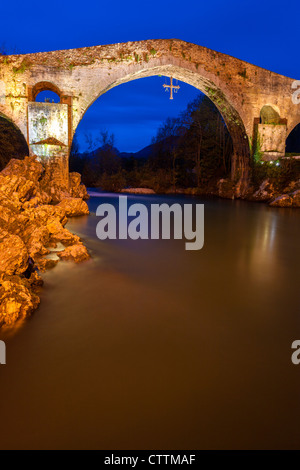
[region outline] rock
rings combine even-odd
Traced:
[[[25,211],[24,211],[23,215],[27,217],[33,223],[37,226],[44,226],[52,222],[57,220],[63,225],[65,225],[67,221],[66,215],[64,209],[58,205],[55,206],[51,205],[42,205],[35,208],[31,208]]]
[[[1,186],[0,189],[0,203],[1,207],[3,207],[16,211],[16,210],[20,211],[22,207],[22,203],[20,202],[18,197],[17,194],[13,194],[9,197],[7,197],[1,190]]]
[[[81,176],[79,173],[73,172],[69,174],[69,190],[71,197],[76,198],[80,198],[84,200],[88,200],[89,198],[86,188],[82,183],[81,185]]]
[[[26,244],[28,251],[29,255],[35,260],[39,256],[48,254],[49,250],[46,247],[50,239],[50,234],[48,229],[44,225],[39,227],[34,227],[34,229],[31,233],[27,240]]]
[[[87,204],[78,197],[72,197],[69,191],[62,187],[54,186],[51,182],[51,176],[34,157],[27,157],[23,160],[11,160],[7,166],[0,174],[0,325],[11,325],[18,320],[26,318],[36,309],[40,301],[37,291],[43,282],[37,271],[44,271],[55,266],[60,258],[56,255],[61,254],[61,259],[68,259],[79,262],[89,258],[89,254],[81,242],[80,238],[64,228],[69,216],[88,214]],[[76,174],[71,176],[72,184],[72,195],[85,195],[86,191]],[[53,248],[62,243],[62,252],[53,255],[48,248]]]
[[[73,234],[63,227],[59,222],[60,221],[53,221],[47,225],[47,230],[49,231],[50,237],[50,241],[53,242],[61,242],[63,245],[68,246],[72,245],[77,244],[80,242],[80,238],[76,235]]]
[[[272,183],[270,183],[269,179],[265,179],[262,183],[257,191],[252,195],[250,199],[252,200],[265,202],[270,201],[273,197],[274,199],[275,191],[274,187]]]
[[[40,300],[37,294],[30,289],[30,283],[23,280],[17,276],[13,276],[10,280],[7,276],[2,276],[0,280],[0,326],[4,324],[8,325],[12,325],[18,320],[26,318],[29,315],[38,307]]]
[[[11,199],[17,197],[20,202],[24,202],[30,198],[34,193],[35,189],[35,185],[33,181],[29,180],[22,176],[18,176],[14,175],[4,176],[1,172],[0,177],[0,191],[3,198]]]
[[[75,263],[81,262],[90,258],[90,256],[86,248],[82,243],[78,243],[78,244],[67,247],[64,251],[58,252],[57,255],[63,260],[71,260],[77,262]]]
[[[291,207],[291,199],[289,195],[288,194],[284,194],[271,201],[270,206],[275,207]]]
[[[60,188],[57,186],[52,186],[49,191],[49,194],[51,198],[51,202],[57,204],[63,200],[63,199],[68,198],[70,197],[70,193],[65,189]]]
[[[28,252],[25,245],[19,236],[10,234],[0,229],[0,271],[9,274],[21,274],[27,269],[28,265]]]
[[[23,160],[12,159],[0,174],[0,188],[1,200],[6,198],[13,199],[13,202],[24,202],[34,197],[39,190],[39,180],[44,171],[42,164],[36,161],[34,157],[27,157]]]
[[[51,196],[44,192],[44,191],[40,191],[33,197],[32,197],[23,204],[23,207],[24,209],[37,207],[39,205],[50,204],[51,200]]]
[[[283,193],[285,194],[293,192],[298,189],[300,189],[300,178],[299,180],[290,182],[288,186],[284,189]]]
[[[23,215],[23,214],[19,212],[18,208],[12,206],[10,208],[0,205],[0,228],[8,232],[19,235],[23,232],[27,219]]]
[[[292,201],[292,206],[295,207],[300,207],[300,189],[297,190],[292,193],[291,192],[290,198],[291,196],[293,203]]]
[[[280,196],[273,200],[270,204],[270,206],[275,207],[300,207],[300,189],[297,190],[289,194],[284,194]]]
[[[47,270],[54,268],[57,264],[59,260],[45,258],[39,257],[41,258],[36,258],[35,263],[39,271],[44,272]]]
[[[54,179],[53,170],[50,165],[46,165],[44,172],[39,182],[37,194],[40,198],[44,192],[50,197],[49,203],[53,203],[55,204],[59,203],[62,199],[66,197],[70,197],[70,194],[66,186],[60,186],[56,184]]]
[[[10,177],[15,176],[24,177],[27,181],[31,181],[35,182],[38,181],[41,176],[44,172],[44,169],[42,164],[36,161],[35,157],[25,157],[24,160],[11,159],[5,168],[1,173],[1,176],[8,176]]]
[[[23,213],[23,218],[26,218],[23,222],[23,231],[20,235],[25,243],[27,247],[29,255],[35,260],[41,256],[49,253],[47,246],[52,241],[51,237],[55,235],[57,242],[57,232],[62,233],[65,240],[66,237],[66,232],[63,227],[67,221],[64,210],[57,206],[42,205],[35,208],[26,209]],[[71,233],[69,239],[72,239]]]
[[[62,208],[65,212],[66,216],[71,217],[80,216],[89,214],[89,210],[87,205],[85,201],[84,201],[80,198],[69,198],[71,197],[63,199],[60,203],[56,206]]]
[[[34,270],[31,275],[29,279],[29,282],[30,286],[36,287],[40,287],[43,286],[44,283],[41,277],[38,273],[37,270]]]

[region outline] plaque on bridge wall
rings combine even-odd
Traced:
[[[258,124],[258,136],[260,144],[260,149],[263,154],[263,160],[275,160],[285,155],[285,145],[287,132],[287,128],[286,124]]]
[[[68,144],[68,105],[59,103],[45,103],[33,102],[28,104],[28,120],[29,144],[35,144],[50,138],[54,139],[67,146]]]

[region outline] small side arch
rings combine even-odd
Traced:
[[[46,81],[41,81],[43,82],[39,82],[32,87],[28,87],[28,101],[32,101],[32,102],[36,101],[36,98],[38,94],[44,91],[51,91],[57,94],[61,100],[62,96],[62,93],[60,89],[54,84],[50,82]]]
[[[260,113],[260,120],[262,124],[280,124],[281,122],[280,111],[278,107],[273,105],[267,104],[262,107]]]

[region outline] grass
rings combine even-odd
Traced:
[[[238,72],[238,75],[245,79],[246,79],[248,78],[246,68],[241,72]]]

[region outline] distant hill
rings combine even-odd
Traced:
[[[153,144],[150,144],[139,151],[137,152],[118,152],[117,150],[117,154],[122,158],[129,158],[133,156],[135,158],[139,158],[148,159],[153,152]]]
[[[117,155],[122,158],[128,158],[133,157],[139,159],[147,159],[153,154],[154,144],[150,144],[137,152],[120,152],[117,148],[113,147]],[[171,140],[173,145],[175,144],[176,145],[177,138],[171,137],[167,137],[167,138],[163,140],[165,141],[165,145],[171,145]],[[85,156],[92,157],[100,150],[104,148],[103,147],[99,147],[93,151],[85,153],[84,154]]]
[[[137,152],[121,152],[116,148],[114,146],[114,150],[117,155],[122,158],[131,158],[129,157],[148,159],[151,154],[153,150],[153,146],[152,144],[148,146],[147,146],[139,151]],[[99,151],[103,149],[103,147],[100,147],[90,152],[85,152],[81,154],[88,157],[92,157],[96,155]]]

